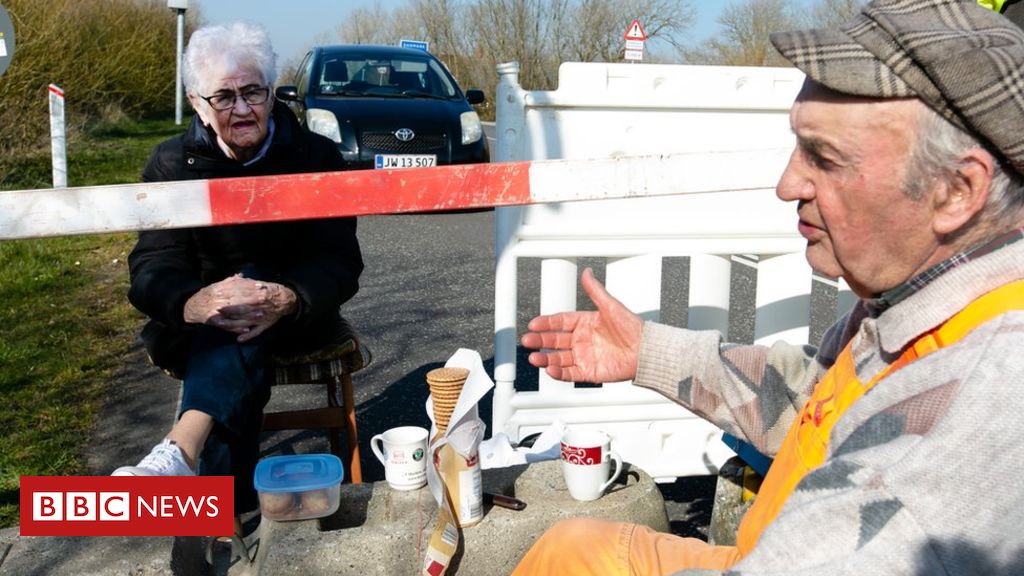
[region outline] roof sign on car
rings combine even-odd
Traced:
[[[428,52],[428,42],[424,41],[414,40],[401,39],[399,46],[403,48],[407,48],[419,50],[426,52]]]

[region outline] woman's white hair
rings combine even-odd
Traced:
[[[921,199],[936,179],[953,178],[960,167],[959,158],[962,153],[973,148],[991,149],[976,138],[948,121],[929,107],[922,104],[917,129],[917,137],[908,164],[904,185],[904,189],[910,198]],[[986,204],[975,219],[991,232],[1002,231],[1019,225],[1024,215],[1024,179],[1014,168],[1005,166],[1004,162],[997,154],[993,154],[994,160],[993,177]]]
[[[222,69],[236,70],[242,67],[253,67],[261,72],[264,84],[272,87],[276,80],[276,56],[267,31],[260,25],[247,22],[235,22],[230,24],[208,26],[196,30],[191,36],[187,47],[183,55],[182,74],[187,93],[206,95],[211,91],[208,83],[215,80],[208,76]]]

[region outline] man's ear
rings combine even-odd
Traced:
[[[982,148],[973,148],[960,155],[959,169],[946,181],[944,186],[938,186],[934,199],[935,211],[933,222],[934,231],[940,235],[952,234],[961,228],[985,207],[993,177],[995,161],[992,155]]]

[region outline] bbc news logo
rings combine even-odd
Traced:
[[[22,476],[20,486],[20,534],[24,536],[220,536],[233,534],[233,479],[229,477],[128,477]]]
[[[33,492],[32,521],[93,521],[97,520],[108,521],[129,521],[131,517],[130,510],[131,496],[129,492]],[[138,503],[142,504],[145,500],[140,498]]]

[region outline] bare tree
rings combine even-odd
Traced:
[[[806,27],[825,28],[835,28],[846,22],[860,10],[866,4],[866,0],[818,0],[808,14],[809,20]]]
[[[570,23],[573,33],[565,34],[558,50],[562,60],[571,61],[612,61],[620,52],[623,44],[619,28],[623,28],[621,13],[609,0],[582,0],[573,11]]]
[[[567,8],[567,0],[479,0],[470,9],[471,19],[474,23],[472,40],[479,52],[482,61],[490,67],[492,76],[496,62],[518,61],[521,68],[520,78],[524,85],[536,89],[550,88],[554,85],[557,67],[551,67],[551,61],[557,58],[555,38],[560,31],[553,25],[551,15],[564,12]]]
[[[688,0],[633,0],[632,5],[627,4],[627,9],[631,9],[641,20],[648,38],[662,40],[673,46],[682,46],[683,36],[692,26],[696,19],[696,10]]]
[[[686,63],[705,64],[755,66],[788,66],[788,64],[769,42],[769,35],[773,32],[799,28],[799,19],[794,10],[790,0],[748,0],[744,3],[731,5],[724,9],[718,20],[723,31],[719,37],[709,39],[695,49],[684,49],[679,52]]]
[[[642,23],[648,38],[662,40],[672,46],[680,46],[682,36],[692,25],[695,20],[695,10],[687,0],[630,0],[625,3],[617,0],[583,0],[574,6],[572,28],[563,44],[564,48],[558,52],[562,60],[587,62],[596,61],[621,61],[624,47],[623,33],[633,17],[638,18]]]
[[[469,79],[470,62],[473,58],[472,46],[469,41],[470,35],[468,31],[471,26],[468,20],[468,8],[456,0],[412,0],[410,11],[410,20],[414,21],[415,37],[428,42],[432,53],[438,56],[462,84]]]
[[[343,43],[362,44],[383,44],[388,43],[389,29],[383,24],[391,21],[392,16],[386,13],[378,0],[370,7],[359,7],[351,11],[348,17],[338,29],[338,36]]]
[[[424,34],[424,23],[418,9],[416,1],[410,0],[410,4],[394,8],[387,21],[380,24],[383,29],[382,40],[378,43],[397,46],[402,39],[419,40],[431,40]]]

